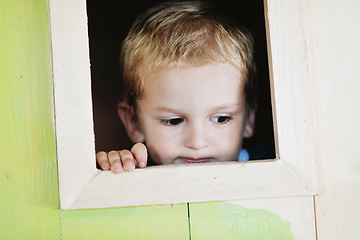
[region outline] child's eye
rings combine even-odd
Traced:
[[[211,120],[212,121],[219,124],[224,124],[231,120],[231,117],[229,116],[214,116],[216,117],[212,117]]]
[[[179,118],[163,119],[161,119],[161,121],[164,125],[169,126],[175,126],[181,124],[184,120],[184,119],[179,117]]]

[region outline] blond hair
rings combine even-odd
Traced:
[[[194,66],[201,66],[213,62],[224,62],[232,64],[235,67],[245,76],[245,90],[246,100],[248,108],[255,108],[256,103],[255,96],[255,81],[254,77],[255,67],[253,60],[253,40],[251,34],[241,27],[239,27],[217,15],[208,5],[202,2],[193,2],[166,2],[152,8],[145,12],[136,19],[123,43],[121,53],[121,65],[123,73],[124,87],[124,100],[132,106],[136,106],[136,99],[143,97],[146,76],[149,72],[163,68]]]

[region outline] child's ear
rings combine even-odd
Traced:
[[[248,138],[252,136],[254,132],[255,122],[255,110],[251,110],[248,115],[246,119],[245,120],[244,128],[243,133],[243,137]]]
[[[128,135],[131,141],[135,143],[140,142],[144,142],[144,136],[139,126],[139,124],[137,118],[136,113],[133,108],[126,103],[121,101],[118,105],[118,114],[124,125]]]

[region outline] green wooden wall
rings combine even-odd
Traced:
[[[0,0],[0,198],[0,239],[47,239],[51,240],[64,239],[70,240],[81,239],[193,239],[292,239],[289,223],[264,210],[249,209],[221,202],[133,207],[123,208],[63,211],[59,210],[56,156],[56,146],[53,116],[53,88],[51,64],[51,46],[49,26],[49,10],[46,0]]]
[[[0,0],[0,215],[0,239],[58,239],[60,234],[60,221],[58,207],[57,173],[56,168],[56,149],[53,124],[53,118],[51,68],[51,51],[49,31],[48,12],[46,1],[32,0]]]

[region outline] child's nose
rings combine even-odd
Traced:
[[[190,129],[189,128],[185,142],[185,146],[188,148],[190,148],[195,150],[199,150],[208,146],[208,140],[206,135],[206,131],[200,127],[195,127]]]

